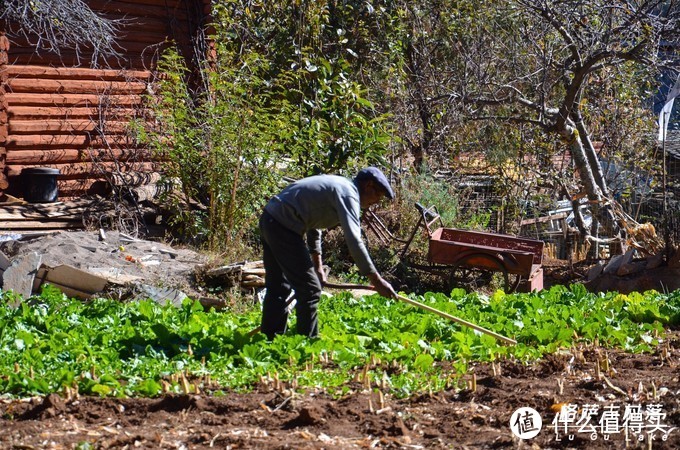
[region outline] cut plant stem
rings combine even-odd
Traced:
[[[468,386],[471,392],[476,392],[477,388],[477,384],[476,375],[474,372],[472,375],[472,377],[469,381],[468,379]]]
[[[609,387],[618,393],[628,398],[628,394],[620,388],[614,385],[611,382],[606,376],[602,375],[602,378]]]
[[[191,391],[190,385],[184,373],[185,372],[181,372],[181,383],[182,389],[185,394],[189,394]]]
[[[368,390],[371,386],[370,376],[368,372],[368,370],[366,370],[364,374],[363,380],[364,388]],[[366,369],[368,369],[368,366],[366,366]]]

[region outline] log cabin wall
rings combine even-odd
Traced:
[[[12,35],[0,35],[0,190],[21,198],[23,189],[21,171],[29,167],[47,167],[59,169],[58,185],[60,198],[71,198],[93,193],[104,194],[113,174],[128,171],[155,172],[157,163],[147,148],[135,142],[132,124],[150,120],[144,97],[149,93],[158,56],[169,42],[174,42],[191,65],[195,65],[195,38],[203,31],[210,12],[210,0],[85,0],[92,10],[109,18],[124,20],[118,43],[120,57],[106,61],[106,68],[91,68],[88,56],[65,50],[57,54],[37,51],[32,44]]]

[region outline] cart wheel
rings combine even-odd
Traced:
[[[519,280],[519,276],[508,274],[507,270],[501,260],[495,256],[484,253],[474,253],[465,256],[458,260],[451,270],[449,278],[449,288],[463,288],[471,292],[496,283],[500,285],[506,293],[510,293],[517,287]]]

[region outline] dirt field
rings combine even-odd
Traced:
[[[593,349],[553,357],[529,366],[507,362],[496,368],[496,376],[489,365],[475,366],[476,390],[466,389],[404,399],[385,397],[381,405],[378,393],[362,392],[360,385],[344,398],[334,399],[321,392],[298,393],[290,397],[276,391],[257,390],[251,393],[231,393],[225,396],[197,395],[175,395],[154,399],[81,398],[68,401],[54,394],[44,399],[4,400],[0,402],[0,449],[210,449],[287,449],[416,448],[495,449],[507,448],[612,449],[626,448],[625,432],[640,424],[645,440],[637,443],[631,435],[627,448],[680,449],[680,390],[678,364],[680,360],[680,332],[669,335],[669,351],[650,355],[633,355],[609,351],[609,372],[603,367],[598,381],[595,367],[599,351]],[[573,441],[552,423],[560,403],[577,405],[577,418],[581,417],[586,405],[598,405],[598,411],[589,422],[596,427],[589,434],[572,427]],[[524,440],[514,436],[510,427],[513,412],[521,407],[532,407],[541,415],[543,428],[536,438]],[[624,419],[626,409],[640,404],[644,412],[652,405],[658,405],[657,414],[645,413],[637,421]],[[565,417],[561,423],[575,425],[576,419],[571,422]],[[606,359],[604,350],[600,350],[599,359]],[[654,441],[649,440],[648,432],[653,432]],[[603,413],[608,404],[610,413]],[[660,425],[655,432],[652,424]],[[666,431],[667,441],[661,440]]]

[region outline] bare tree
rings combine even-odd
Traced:
[[[87,54],[91,66],[95,67],[106,62],[109,58],[121,56],[116,42],[118,33],[123,24],[122,20],[109,19],[97,14],[82,0],[3,0],[0,4],[0,17],[5,23],[6,31],[11,35],[24,38],[38,49],[60,54],[66,49],[74,50],[79,64]]]
[[[518,123],[529,123],[541,128],[547,133],[561,136],[571,153],[582,190],[593,210],[594,227],[590,229],[577,216],[577,223],[582,233],[587,239],[597,242],[598,224],[602,226],[602,235],[620,238],[631,221],[612,198],[592,140],[587,119],[589,97],[594,92],[590,85],[596,78],[620,76],[622,70],[678,69],[678,61],[663,59],[662,45],[679,46],[680,6],[677,1],[645,0],[640,1],[618,0],[508,0],[491,15],[494,19],[482,24],[465,36],[469,40],[459,42],[460,58],[466,61],[451,99],[468,110],[468,117]]]

